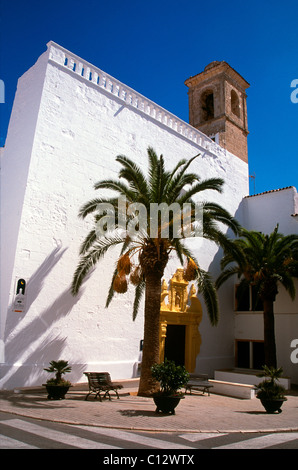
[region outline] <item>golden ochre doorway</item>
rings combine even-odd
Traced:
[[[196,295],[196,287],[192,284],[188,293],[188,283],[183,276],[183,269],[178,269],[168,284],[164,279],[162,285],[160,319],[160,362],[162,362],[166,357],[180,365],[184,363],[186,369],[190,372],[195,371],[196,362],[196,358],[200,351],[201,337],[199,330],[199,325],[202,318],[202,307],[200,302]]]

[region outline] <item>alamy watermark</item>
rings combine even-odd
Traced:
[[[99,203],[97,206],[97,215],[100,216],[97,221],[95,230],[98,237],[107,236],[108,232],[118,229],[126,231],[131,237],[146,236],[153,238],[180,238],[203,237],[203,210],[200,204],[183,203],[181,206],[178,202],[170,204],[162,203],[151,203],[148,211],[145,205],[141,203],[133,203],[127,204],[126,197],[119,197],[117,207],[109,203]]]
[[[291,102],[294,103],[298,103],[298,79],[293,79],[291,83],[291,88],[295,88],[294,89],[291,93]]]
[[[295,348],[291,353],[290,358],[292,363],[297,364],[298,362],[298,339],[293,339],[291,342],[290,346],[291,348]]]

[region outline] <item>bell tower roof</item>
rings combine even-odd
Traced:
[[[191,87],[195,86],[200,83],[222,73],[224,73],[232,79],[234,80],[245,90],[250,87],[250,84],[234,69],[225,61],[213,61],[205,66],[204,70],[200,73],[190,77],[184,82],[186,86]]]
[[[221,146],[244,161],[248,163],[247,144],[248,129],[247,125],[246,90],[250,85],[242,76],[225,61],[213,61],[206,66],[202,72],[187,79],[184,83],[188,87],[189,105],[189,120],[190,124],[214,140]]]

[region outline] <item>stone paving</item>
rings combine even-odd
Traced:
[[[139,397],[135,387],[125,387],[120,392],[120,400],[113,396],[111,402],[107,399],[100,402],[91,395],[86,402],[86,388],[76,386],[69,391],[64,400],[55,401],[47,399],[45,388],[29,389],[21,389],[17,391],[0,391],[0,411],[44,420],[72,424],[88,425],[133,430],[173,432],[177,431],[190,432],[247,432],[298,431],[298,393],[289,393],[287,399],[282,408],[282,413],[276,414],[267,414],[257,398],[249,399],[241,399],[213,394],[208,395],[199,393],[189,394],[182,399],[176,409],[175,415],[155,414],[155,405],[152,398]]]

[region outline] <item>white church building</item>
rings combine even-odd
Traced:
[[[246,228],[270,233],[279,222],[279,231],[285,234],[298,233],[298,200],[296,188],[290,187],[250,196],[248,171],[246,89],[250,86],[243,77],[225,62],[212,62],[199,74],[186,80],[189,100],[189,123],[185,122],[103,71],[53,42],[49,42],[46,50],[32,67],[19,79],[5,146],[1,151],[1,307],[0,330],[0,389],[41,385],[48,376],[43,370],[51,360],[66,359],[73,368],[69,378],[73,383],[85,381],[83,371],[109,371],[114,381],[136,376],[143,330],[142,307],[136,319],[132,320],[133,291],[116,295],[107,309],[105,305],[116,258],[109,254],[88,277],[77,297],[71,296],[70,287],[78,261],[80,246],[93,224],[93,218],[79,219],[78,212],[83,203],[100,195],[94,190],[94,184],[102,179],[118,177],[119,168],[115,159],[118,154],[127,155],[146,171],[148,146],[153,147],[158,155],[163,154],[168,169],[172,169],[181,158],[190,158],[199,153],[190,170],[203,178],[219,177],[225,181],[223,194],[209,192],[203,196],[217,202],[231,213]],[[212,379],[217,371],[236,368],[257,369],[262,356],[263,332],[263,312],[252,312],[249,303],[244,310],[235,311],[235,285],[230,281],[219,290],[220,320],[216,327],[211,326],[202,300],[203,317],[199,325],[200,343],[191,372],[207,373]],[[278,363],[294,384],[298,384],[298,354],[292,354],[298,346],[298,299],[294,303],[281,289],[275,304],[276,338]],[[221,250],[209,241],[193,238],[188,241],[202,267],[210,272],[215,279],[220,272]],[[168,283],[180,266],[174,256],[166,268],[165,279]]]

